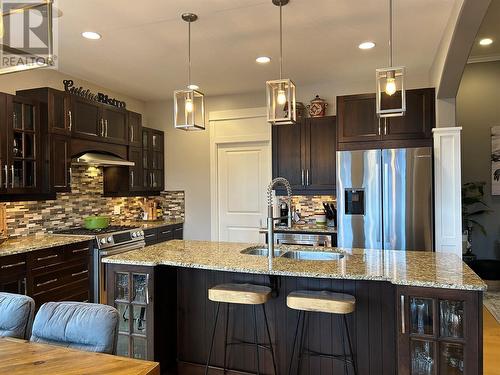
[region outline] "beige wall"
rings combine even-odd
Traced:
[[[89,89],[93,92],[102,92],[119,100],[125,101],[127,105],[127,109],[144,114],[145,106],[144,102],[115,92],[84,80],[73,77],[52,69],[39,69],[35,70],[27,71],[4,75],[0,75],[0,92],[15,94],[16,90],[40,87],[49,87],[61,90],[65,89],[62,82],[65,79],[71,79],[75,82],[75,86],[81,86]]]
[[[480,217],[479,221],[484,224],[488,235],[484,237],[478,230],[473,236],[473,250],[480,258],[500,258],[500,196],[491,196],[491,148],[490,127],[495,126],[500,126],[500,61],[493,62],[469,64],[465,70],[457,97],[457,119],[458,125],[463,127],[462,136],[462,182],[486,181],[485,202],[495,211],[490,214]]]

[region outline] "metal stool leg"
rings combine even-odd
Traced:
[[[357,369],[356,360],[353,353],[350,335],[347,322],[347,318],[345,314],[344,314],[343,318],[348,342],[349,349],[352,361],[353,371],[354,369],[354,374],[357,375]]]
[[[275,375],[277,375],[277,369],[275,359],[274,349],[273,346],[270,333],[265,306],[264,304],[261,304],[264,316],[264,320],[265,322],[268,339],[271,353],[273,366],[274,372]]]
[[[208,356],[205,369],[205,375],[209,374],[208,373],[209,366],[212,352],[213,348],[215,335],[216,331],[217,324],[219,313],[220,308],[220,304],[219,302],[217,303],[216,314],[214,324],[211,337],[211,342]]]
[[[229,315],[229,304],[226,304],[226,318],[225,331],[224,350],[224,355],[223,370],[223,374],[226,374],[226,368],[227,348],[228,335]]]
[[[345,344],[345,339],[344,334],[340,334],[343,330],[342,324],[342,320],[340,316],[336,316],[337,320],[338,332],[341,336],[342,347],[344,366],[344,373],[347,375],[349,374],[348,367],[347,356]]]
[[[298,315],[298,316],[296,328],[294,336],[293,344],[292,349],[292,353],[290,359],[288,373],[288,375],[290,375],[292,374],[292,370],[294,358],[296,343],[299,329],[303,312],[299,310]]]
[[[260,369],[259,350],[258,339],[257,328],[256,309],[255,305],[253,305],[253,309],[254,329],[254,339],[256,351],[257,369],[257,375],[261,374],[260,373]]]
[[[303,321],[302,326],[301,333],[301,337],[299,343],[299,348],[298,355],[299,353],[298,360],[297,371],[297,375],[300,374],[301,366],[302,362],[303,352],[304,343],[305,339],[304,334],[306,330],[306,325],[308,328],[309,320],[309,313],[306,311],[304,311]]]

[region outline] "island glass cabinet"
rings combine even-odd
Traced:
[[[481,373],[482,359],[478,335],[481,315],[477,308],[481,305],[478,300],[478,293],[461,291],[438,289],[407,287],[398,287],[399,303],[398,311],[399,329],[398,347],[399,353],[399,375],[448,375],[477,374]]]

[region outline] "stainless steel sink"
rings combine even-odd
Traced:
[[[255,247],[251,247],[240,252],[243,254],[252,255],[263,256],[267,257],[269,253],[267,248]],[[284,251],[277,249],[274,250],[274,256],[279,258],[282,254],[283,256]]]
[[[298,251],[289,251],[283,254],[282,257],[297,260],[327,261],[340,260],[345,256],[343,254],[331,252],[311,251]]]

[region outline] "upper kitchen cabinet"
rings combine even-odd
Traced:
[[[143,127],[142,136],[143,164],[142,162],[143,172],[143,183],[144,191],[149,191],[158,192],[164,190],[164,132],[157,130]]]
[[[313,195],[318,194],[331,194],[335,193],[336,177],[336,166],[335,162],[336,148],[336,122],[334,116],[302,119],[292,126],[277,126],[273,128],[273,178],[284,177],[288,179],[292,187],[292,193],[297,194]],[[276,193],[285,194],[284,190],[280,187]]]
[[[44,155],[40,146],[41,129],[39,121],[40,115],[38,103],[31,99],[2,93],[1,98],[2,115],[0,126],[3,142],[0,146],[1,172],[0,183],[5,194],[36,194],[41,192],[42,188],[41,168],[45,161]]]
[[[103,142],[121,144],[125,145],[128,144],[128,116],[126,110],[117,108],[106,104],[102,104],[75,95],[71,95],[71,108],[70,112],[72,125],[72,136],[83,139],[96,140]]]
[[[434,89],[430,88],[406,90],[406,111],[405,116],[400,117],[378,118],[376,114],[376,101],[375,94],[366,94],[337,97],[338,139],[340,150],[386,148],[410,147],[415,146],[426,146],[432,144],[432,129],[435,125]],[[398,99],[385,96],[384,100]]]
[[[128,137],[129,145],[135,147],[142,147],[142,115],[134,112],[128,111]]]

